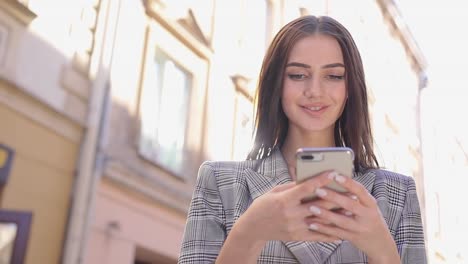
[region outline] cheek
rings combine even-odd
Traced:
[[[284,83],[282,93],[282,99],[283,97],[286,101],[291,102],[295,100],[299,97],[300,97],[302,89],[298,84],[289,82],[286,80]]]
[[[345,103],[347,99],[347,94],[348,94],[347,90],[345,86],[341,87],[336,87],[339,89],[335,89],[333,95],[335,101],[340,104],[344,106]]]

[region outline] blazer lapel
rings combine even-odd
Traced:
[[[368,192],[372,194],[375,180],[375,175],[374,170],[369,170],[364,173],[355,173],[355,176],[354,174],[353,179],[361,184],[366,188]]]
[[[277,148],[273,150],[271,155],[258,164],[257,169],[246,169],[244,173],[252,200],[254,200],[267,192],[276,186],[284,183],[291,182],[291,180],[286,163],[279,149]],[[300,263],[324,263],[340,244],[334,243],[312,242],[302,241],[291,241],[289,242],[284,242],[285,245]],[[374,184],[375,174],[371,171],[364,173],[356,173],[353,177],[353,179],[359,182],[371,193]]]
[[[251,169],[249,168],[244,171],[244,173],[252,200],[254,200],[260,196],[267,192],[276,186],[286,183],[291,182],[291,177],[290,177],[286,163],[279,149],[275,149],[270,156],[266,158],[258,164],[256,169]]]

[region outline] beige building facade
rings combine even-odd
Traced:
[[[250,146],[253,121],[253,99],[261,60],[269,42],[282,25],[299,16],[308,14],[333,16],[344,24],[355,38],[363,59],[370,91],[372,119],[379,157],[385,168],[415,177],[423,213],[425,208],[419,115],[420,90],[424,87],[425,62],[393,1],[377,0],[357,1],[335,0],[288,1],[284,0],[233,1],[97,0],[63,1],[55,0],[3,1],[0,6],[0,143],[15,151],[12,168],[7,183],[2,186],[1,208],[27,212],[32,215],[24,263],[111,263],[115,264],[176,263],[187,213],[199,165],[205,160],[243,160]]]
[[[11,1],[5,0],[0,3],[0,140],[3,150],[10,149],[10,169],[1,187],[0,207],[0,225],[2,234],[1,263],[60,263],[68,222],[69,209],[72,204],[73,189],[81,145],[88,112],[89,79],[83,72],[79,62],[74,56],[78,54],[75,49],[64,49],[67,34],[59,37],[59,25],[47,24],[47,11],[43,8],[33,8],[40,1]],[[62,24],[64,33],[69,31],[72,25],[71,21],[68,25]]]

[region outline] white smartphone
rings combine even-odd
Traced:
[[[344,176],[352,177],[354,172],[354,153],[352,149],[345,147],[331,147],[329,148],[299,148],[296,152],[296,182],[300,183],[325,171],[335,171]],[[333,181],[325,187],[340,192],[346,192],[347,190],[337,183]],[[305,202],[315,199],[315,194],[314,194],[302,201]]]

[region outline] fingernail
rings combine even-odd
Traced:
[[[349,211],[345,211],[345,215],[348,216],[352,216],[353,214],[353,213]]]
[[[339,174],[335,171],[333,171],[329,173],[328,176],[329,179],[335,179]]]
[[[355,195],[351,195],[350,198],[354,200],[358,200],[358,197]]]
[[[324,197],[327,193],[324,189],[320,188],[317,188],[315,191],[316,194],[320,197]]]
[[[309,209],[313,214],[318,215],[322,212],[321,211],[320,208],[319,208],[315,206],[310,206]]]
[[[340,183],[344,183],[346,180],[346,178],[345,177],[341,175],[337,175],[335,178],[336,181]]]
[[[318,226],[315,224],[310,224],[309,227],[310,230],[318,230]]]
[[[341,240],[337,240],[332,243],[340,244],[344,241]]]

